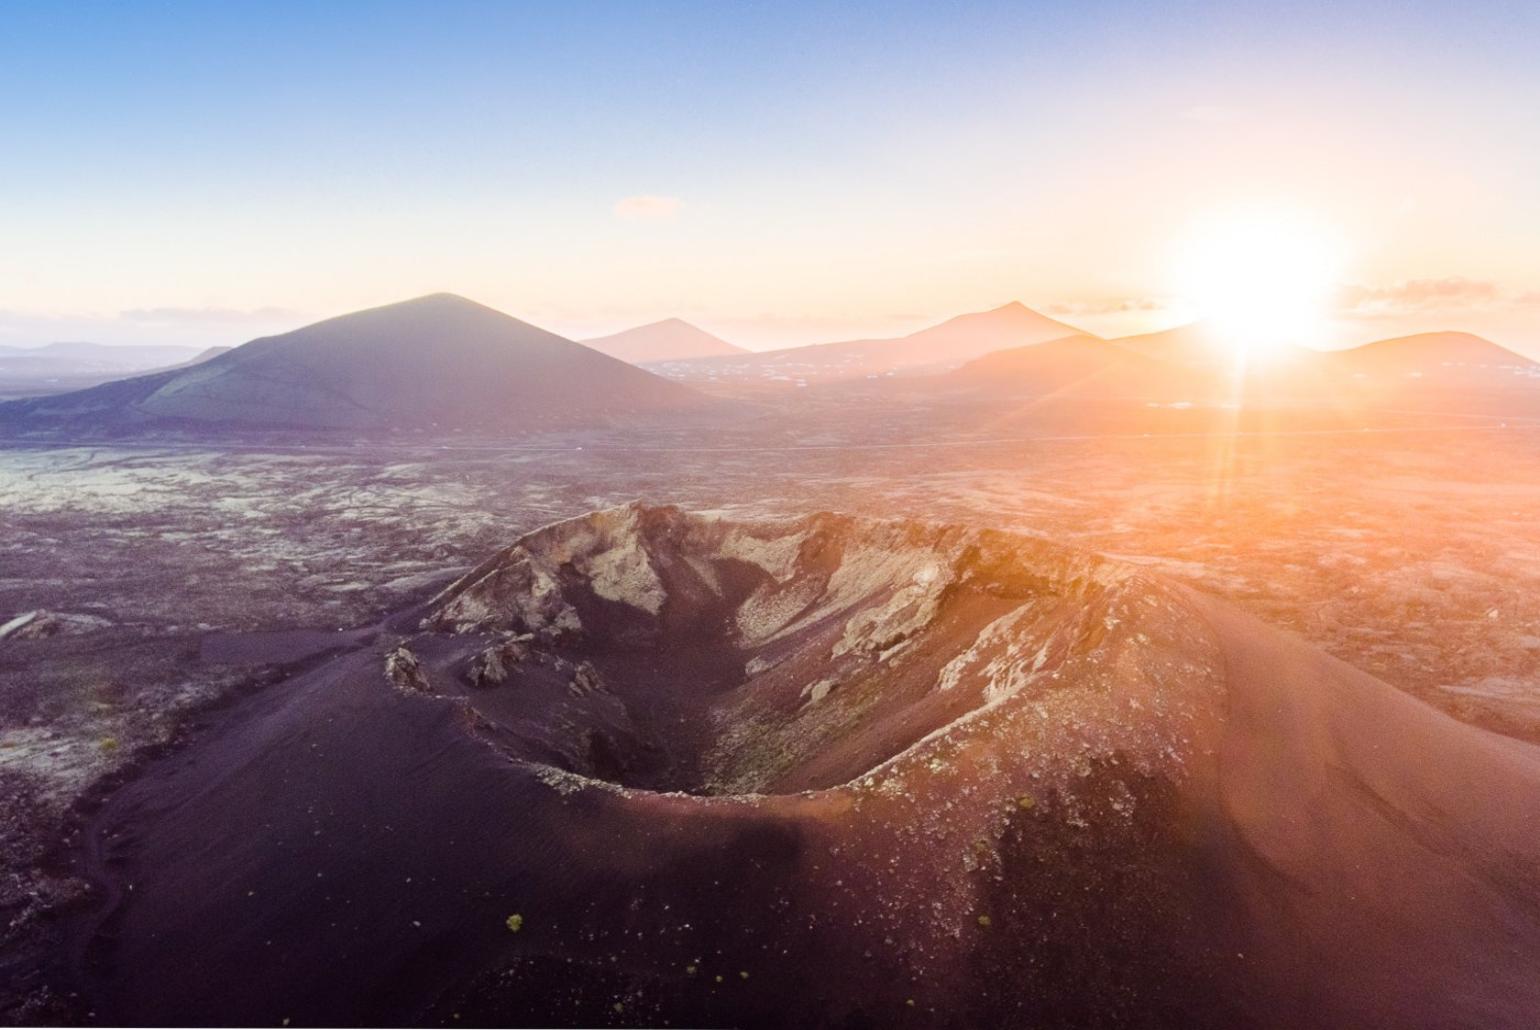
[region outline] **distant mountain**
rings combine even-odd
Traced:
[[[1328,357],[1337,363],[1361,371],[1439,373],[1444,370],[1471,369],[1534,369],[1540,364],[1484,338],[1469,333],[1445,331],[1418,334],[1372,342],[1358,347],[1328,353]]]
[[[1500,398],[1506,411],[1523,404],[1540,413],[1540,365],[1482,338],[1465,333],[1433,333],[1378,341],[1342,351],[1322,352],[1297,347],[1240,360],[1208,328],[1192,325],[1159,332],[1103,341],[1082,336],[994,352],[942,378],[938,385],[1001,394],[1135,400],[1157,403],[1335,404],[1380,405],[1456,401],[1463,409]]]
[[[198,353],[195,348],[169,345],[107,345],[98,343],[67,341],[32,347],[0,346],[0,375],[21,370],[36,371],[47,370],[55,374],[71,375],[97,372],[124,373],[159,368],[188,361]]]
[[[638,415],[694,410],[711,403],[690,390],[484,306],[453,295],[437,294],[326,320],[283,335],[259,339],[195,365],[114,382],[88,390],[0,405],[0,423],[22,428],[59,426],[105,429],[163,426],[332,430],[528,430],[585,426]]]
[[[680,319],[671,318],[606,336],[579,341],[584,345],[615,358],[637,365],[731,355],[740,355],[750,353]]]
[[[1465,411],[1492,416],[1534,417],[1540,414],[1540,364],[1481,337],[1461,332],[1437,332],[1394,338],[1317,356],[1320,378],[1334,384],[1334,392],[1363,405],[1434,411]]]
[[[36,347],[0,346],[0,398],[41,396],[83,389],[136,373],[186,365],[198,359],[199,352],[192,347],[143,345],[107,345],[85,342],[60,342]]]
[[[942,371],[996,350],[1038,343],[1081,333],[1076,329],[1014,302],[992,310],[961,315],[904,337],[856,340],[813,345],[691,362],[688,368],[668,370],[684,379],[743,379],[766,378],[836,380],[901,372]]]

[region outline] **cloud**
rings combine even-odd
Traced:
[[[623,198],[616,202],[613,209],[615,216],[624,220],[637,221],[660,221],[674,218],[682,207],[682,201],[676,197],[653,195],[636,195]]]
[[[1390,317],[1410,313],[1451,308],[1489,306],[1503,299],[1502,291],[1494,282],[1454,277],[1409,280],[1387,287],[1370,287],[1359,285],[1346,285],[1339,290],[1337,304],[1339,311],[1350,317],[1363,318]]]
[[[0,308],[0,341],[7,344],[36,345],[64,340],[117,344],[160,344],[202,347],[214,344],[237,344],[261,335],[290,330],[310,319],[302,313],[278,307],[243,309],[209,307],[160,307],[121,310],[113,313],[90,312],[70,313],[32,312]]]
[[[1171,306],[1163,299],[1144,297],[1113,297],[1093,300],[1069,302],[1058,302],[1047,305],[1043,310],[1049,315],[1094,315],[1165,311]]]
[[[234,325],[267,324],[277,321],[291,321],[301,317],[298,313],[278,307],[266,307],[255,309],[202,308],[193,307],[158,307],[123,310],[118,317],[133,323],[147,325],[197,324],[206,325]]]

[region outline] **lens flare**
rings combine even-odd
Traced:
[[[1284,210],[1252,209],[1215,213],[1198,221],[1178,246],[1174,261],[1179,295],[1223,346],[1243,354],[1267,353],[1291,345],[1313,345],[1324,338],[1329,307],[1344,263],[1344,248],[1337,234],[1310,216]]]

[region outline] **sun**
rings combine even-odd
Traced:
[[[1197,221],[1177,249],[1175,263],[1179,295],[1222,346],[1243,355],[1266,354],[1293,345],[1308,346],[1323,340],[1331,298],[1340,280],[1343,248],[1337,235],[1319,220],[1296,211],[1257,208],[1213,213]]]

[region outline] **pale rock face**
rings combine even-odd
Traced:
[[[937,564],[927,564],[914,574],[910,583],[895,591],[887,603],[878,608],[863,610],[847,622],[844,634],[832,650],[834,658],[855,650],[865,653],[881,653],[892,649],[914,633],[929,625],[936,615],[941,599],[951,582],[951,575]]]
[[[575,568],[588,579],[597,595],[611,601],[628,604],[655,616],[660,612],[666,596],[662,585],[638,539],[634,515],[609,534],[594,541],[592,548],[574,555],[572,561]]]
[[[477,629],[511,628],[533,633],[561,634],[580,631],[581,622],[576,612],[563,598],[557,580],[544,568],[532,561],[527,554],[515,554],[504,564],[494,569],[477,583],[478,589],[464,591],[436,612],[431,621],[438,627],[452,627],[461,632]]]
[[[508,628],[555,635],[579,632],[583,626],[576,610],[563,598],[560,584],[562,568],[569,568],[582,578],[594,595],[656,616],[667,597],[648,556],[638,541],[637,508],[630,506],[599,513],[594,517],[570,520],[544,528],[511,549],[500,563],[477,569],[443,594],[455,596],[430,619],[438,627],[452,626],[462,631],[478,628]]]
[[[937,684],[939,690],[951,690],[971,674],[984,682],[986,701],[994,703],[1020,692],[1047,663],[1049,646],[1046,642],[1037,647],[1037,636],[1024,632],[1034,611],[1030,603],[1010,612],[991,623],[979,634],[970,648],[958,655],[943,668]]]
[[[833,679],[822,679],[804,688],[802,695],[810,703],[817,703],[827,697],[837,684]]]
[[[724,535],[717,549],[722,557],[739,560],[761,568],[778,584],[795,575],[798,555],[808,535],[806,531],[774,532],[781,527],[771,520],[767,520],[759,532],[755,532],[756,527],[735,525]]]
[[[21,614],[0,625],[0,641],[43,639],[54,636],[83,634],[111,626],[112,622],[106,618],[88,614],[55,612],[39,609]]]

